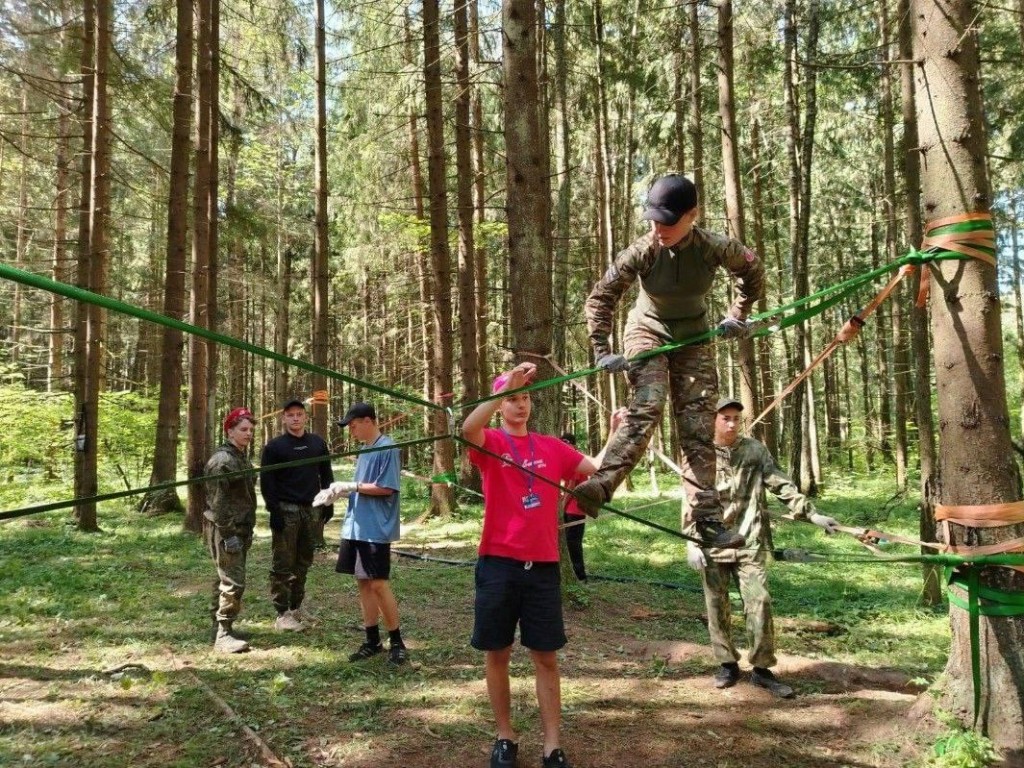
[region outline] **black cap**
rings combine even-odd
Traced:
[[[664,176],[655,181],[648,192],[645,210],[641,216],[642,220],[651,220],[670,226],[678,222],[682,215],[693,209],[697,205],[698,199],[696,188],[692,181],[681,175],[674,174]]]
[[[370,418],[376,420],[376,415],[374,407],[370,404],[363,402],[359,402],[352,405],[342,419],[338,420],[337,424],[341,427],[346,427],[353,419],[360,418]]]
[[[728,407],[733,407],[741,411],[744,410],[743,404],[739,401],[732,398],[724,397],[719,400],[716,406],[716,412],[719,412]]]
[[[303,400],[296,397],[286,400],[281,407],[282,412],[290,408],[296,406],[303,408],[305,411],[305,404]]]

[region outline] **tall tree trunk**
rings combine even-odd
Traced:
[[[216,331],[220,326],[218,294],[219,276],[219,222],[220,216],[219,191],[220,66],[220,0],[210,0],[209,45],[210,94],[208,107],[209,115],[209,184],[206,200],[208,270],[209,278],[207,315],[209,329]],[[211,439],[215,432],[216,413],[217,375],[220,348],[216,342],[207,341],[206,421],[204,454],[212,453]]]
[[[211,0],[196,0],[195,13],[198,97],[196,113],[195,166],[193,207],[192,270],[192,291],[190,299],[190,323],[201,328],[209,328],[209,303],[210,273],[208,199],[211,184],[210,141],[210,106],[212,95],[210,34]],[[188,435],[186,463],[190,480],[202,476],[209,452],[207,442],[208,398],[208,346],[205,340],[192,335],[188,340],[189,384],[187,413]],[[202,530],[203,513],[206,505],[206,489],[204,483],[194,483],[188,486],[188,502],[184,526],[186,530],[197,533]]]
[[[109,258],[110,178],[111,127],[108,94],[108,71],[109,53],[112,43],[112,0],[98,0],[95,6],[92,58],[92,119],[88,239],[86,248],[89,255],[87,284],[90,290],[101,294],[105,292],[105,262]],[[80,418],[83,423],[80,432],[84,437],[81,495],[92,496],[97,494],[99,399],[102,383],[102,353],[104,313],[99,306],[88,305],[86,313],[84,369]],[[98,530],[95,501],[75,507],[79,529],[87,531]]]
[[[752,197],[754,249],[764,260],[766,255],[763,219],[764,212],[763,193],[764,179],[767,175],[761,165],[760,149],[761,145],[760,122],[756,116],[752,116],[750,141],[752,161]],[[771,335],[760,338],[758,343],[759,371],[759,392],[762,402],[758,402],[754,410],[759,412],[773,390],[772,377]],[[763,442],[773,456],[778,456],[777,423],[777,411],[773,409],[756,428],[755,436]],[[757,309],[760,314],[767,311],[767,297],[765,293],[758,301]]]
[[[557,0],[553,27],[555,64],[555,106],[557,117],[557,172],[558,184],[555,223],[553,299],[556,311],[553,346],[554,359],[562,366],[566,366],[567,324],[569,308],[568,290],[570,270],[570,252],[572,177],[568,84],[568,62],[566,15],[566,0]]]
[[[1022,276],[1021,263],[1019,248],[1020,243],[1019,230],[1019,198],[1013,198],[1010,202],[1008,211],[1011,234],[1011,264],[1013,277],[1015,330],[1016,334],[1015,345],[1015,350],[1018,366],[1018,389],[1020,393],[1024,393],[1024,306],[1022,300],[1021,280]],[[1024,397],[1022,397],[1020,415],[1022,427],[1024,427]]]
[[[703,154],[701,70],[702,52],[702,40],[699,22],[699,3],[693,1],[689,6],[688,16],[690,39],[690,128],[693,181],[699,192],[704,193],[704,177]]]
[[[189,173],[191,145],[193,57],[193,0],[177,0],[175,62],[176,76],[172,110],[172,128],[163,309],[163,314],[173,319],[182,319],[185,307],[185,275],[187,258]],[[180,330],[165,326],[162,330],[159,398],[153,463],[150,486],[176,480],[181,413],[181,402],[183,334]],[[149,515],[184,511],[179,496],[174,489],[146,493],[141,503],[141,510]]]
[[[932,267],[931,311],[939,418],[940,501],[947,505],[999,504],[1019,500],[1019,477],[1011,446],[1004,376],[997,269],[979,260],[939,262]],[[929,220],[990,210],[991,195],[985,162],[987,148],[979,76],[979,57],[975,6],[968,0],[914,0],[912,7],[915,58],[924,63],[917,69],[916,90],[921,152],[924,209]],[[1024,616],[983,616],[979,618],[983,698],[977,722],[1001,750],[1008,765],[1024,762],[1024,666],[1021,662],[1020,638],[1024,636]],[[973,707],[970,642],[967,612],[951,605],[952,644],[945,672],[951,710],[968,724]],[[948,544],[986,545],[1024,535],[1024,525],[966,529],[950,524]],[[980,575],[983,586],[1019,593],[1024,589],[1024,575],[1008,568],[985,568]]]
[[[550,250],[547,223],[546,175],[549,164],[540,137],[537,49],[538,25],[534,0],[505,0],[503,4],[503,49],[507,191],[507,207],[510,283],[517,287],[510,296],[513,349],[517,358],[538,364],[538,379],[543,380],[554,374],[548,361],[552,328]],[[538,431],[553,433],[558,427],[559,392],[551,389],[534,391],[534,424]]]
[[[720,0],[718,8],[719,67],[718,71],[719,115],[720,121],[726,208],[729,236],[745,243],[745,224],[737,126],[735,107],[733,33],[733,19],[732,0]],[[754,340],[747,337],[738,343],[737,354],[740,382],[740,399],[744,406],[744,413],[748,422],[756,416],[758,397],[757,369]]]
[[[21,125],[20,146],[22,150],[20,154],[21,161],[18,177],[18,208],[15,243],[15,268],[25,269],[25,254],[28,237],[28,183],[30,155],[28,149],[29,105],[29,87],[27,83],[21,83]],[[10,360],[12,364],[18,365],[21,357],[23,323],[22,315],[23,285],[15,282],[11,306],[11,320],[9,340]]]
[[[438,0],[426,0],[423,4],[425,97],[428,144],[428,181],[430,197],[430,233],[432,267],[431,340],[434,367],[432,401],[445,405],[452,391],[452,316],[450,278],[451,267],[447,231],[447,200],[439,29]],[[454,509],[454,494],[451,486],[444,483],[432,483],[429,515],[448,517]],[[434,444],[434,475],[447,474],[454,470],[454,445],[452,440],[440,440]],[[449,432],[446,413],[440,409],[433,412],[433,433],[439,436]]]
[[[931,359],[929,336],[929,320],[927,307],[913,307],[910,319],[914,366],[914,404],[917,427],[921,494],[919,528],[921,541],[936,542],[936,528],[934,517],[937,489],[937,454],[932,406]],[[897,13],[900,20],[898,33],[901,82],[901,102],[903,131],[902,170],[905,179],[906,239],[911,246],[918,247],[922,240],[921,183],[919,146],[915,89],[916,68],[910,6],[910,0],[898,0]],[[933,564],[922,564],[923,587],[921,600],[924,605],[939,605],[942,599],[942,568]],[[918,270],[919,279],[928,280],[928,273]]]
[[[325,0],[316,0],[315,47],[316,106],[315,111],[315,173],[314,206],[315,225],[312,270],[312,355],[314,364],[327,367],[330,347],[329,322],[328,220],[327,131]],[[327,438],[327,400],[314,396],[311,407],[312,413],[311,430],[322,437]],[[313,372],[311,381],[313,393],[327,390],[326,375]],[[282,391],[278,396],[287,396]]]
[[[489,299],[487,275],[487,252],[484,246],[484,238],[480,237],[474,258],[474,284],[476,299],[477,362],[479,387],[478,392],[487,392],[489,387],[488,310]],[[471,100],[472,124],[474,210],[477,224],[483,225],[486,220],[486,207],[484,141],[482,100],[478,87],[471,86],[470,96]],[[476,71],[481,67],[480,38],[478,15],[478,0],[468,0],[468,26],[469,56]]]
[[[465,400],[475,401],[480,395],[476,320],[474,218],[471,118],[471,96],[468,27],[468,5],[474,0],[456,0],[455,11],[456,96],[455,103],[455,143],[458,237],[460,367]]]
[[[889,0],[879,0],[879,24],[882,61],[880,89],[880,112],[883,147],[882,209],[885,232],[885,260],[891,264],[897,257],[896,184],[895,174],[894,111],[892,96],[892,70],[890,66],[892,37],[889,14]],[[907,391],[906,381],[909,374],[909,363],[903,331],[903,316],[901,308],[905,296],[901,285],[892,294],[887,313],[891,322],[892,375],[889,380],[892,385],[892,409],[891,416],[893,457],[895,461],[897,489],[903,493],[907,487],[907,438],[906,425]],[[879,332],[884,337],[885,331],[881,326],[884,316],[879,316]]]
[[[55,281],[63,283],[68,281],[67,249],[66,244],[69,201],[68,188],[71,175],[70,130],[70,100],[62,89],[62,94],[57,105],[59,113],[57,127],[58,139],[55,168],[54,228],[53,259],[51,274]],[[64,372],[65,316],[65,299],[53,293],[50,298],[50,330],[47,371],[47,392],[53,392],[65,389],[66,385]]]
[[[686,101],[687,91],[687,71],[685,64],[684,43],[687,27],[687,4],[681,3],[678,7],[677,28],[672,37],[672,52],[673,60],[672,83],[673,91],[672,98],[674,115],[673,128],[674,159],[673,168],[681,174],[686,170],[686,153],[687,105]]]

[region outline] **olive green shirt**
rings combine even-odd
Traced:
[[[679,341],[709,330],[706,300],[719,267],[724,267],[735,279],[736,297],[728,313],[732,318],[745,319],[764,290],[764,269],[761,261],[754,252],[738,241],[694,227],[691,234],[676,246],[665,248],[658,244],[652,232],[642,236],[617,255],[613,263],[592,290],[586,301],[585,310],[591,343],[598,358],[611,352],[609,341],[616,307],[625,291],[639,279],[639,296],[627,319],[626,331],[638,327],[649,331],[665,343]]]
[[[753,438],[742,436],[730,447],[716,446],[716,486],[724,509],[723,520],[726,527],[742,534],[746,540],[743,549],[708,549],[708,555],[717,562],[734,562],[740,552],[746,550],[746,554],[756,554],[772,548],[772,536],[766,494],[766,489],[787,506],[797,519],[806,519],[816,511],[813,505],[782,470],[777,465],[772,455],[762,443]]]
[[[222,530],[222,535],[229,536],[235,533],[250,533],[255,525],[256,515],[255,473],[229,478],[219,478],[207,481],[207,509],[203,515]],[[230,442],[226,442],[217,448],[206,464],[205,475],[212,476],[253,469],[249,459]]]

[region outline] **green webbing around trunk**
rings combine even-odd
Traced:
[[[0,511],[0,521],[73,507],[83,504],[114,500],[124,497],[185,486],[214,480],[231,479],[259,473],[263,471],[260,466],[247,470],[239,470],[211,475],[203,475],[179,481],[171,481],[154,485],[80,498],[25,507],[12,510]],[[357,449],[330,455],[273,464],[267,471],[330,461],[335,459],[363,453],[370,453],[434,442],[441,439],[447,439],[449,435],[443,435],[416,439],[374,448]]]
[[[434,409],[443,410],[442,406],[415,396],[360,380],[318,365],[284,355],[226,335],[153,312],[80,288],[12,267],[0,261],[0,277],[86,303],[95,305],[203,338],[305,370],[403,400]]]
[[[980,648],[980,616],[1000,616],[1004,617],[1024,615],[1024,592],[1011,592],[980,584],[980,565],[970,564],[955,570],[948,566],[945,571],[949,588],[948,595],[950,604],[968,612],[974,711],[974,725],[976,726],[980,711],[982,682],[981,677]],[[967,594],[966,600],[954,591],[954,588],[966,589]],[[1024,565],[1024,555],[1017,555],[1018,565]]]

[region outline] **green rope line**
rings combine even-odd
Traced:
[[[0,521],[18,518],[77,506],[83,504],[108,501],[145,493],[164,490],[216,480],[231,479],[279,469],[314,464],[363,453],[369,453],[435,442],[450,436],[443,435],[415,439],[378,447],[362,448],[330,455],[296,460],[274,464],[265,469],[258,467],[213,475],[202,475],[179,481],[171,481],[143,487],[56,502],[47,503],[0,512]]]
[[[409,394],[360,380],[325,367],[281,354],[232,337],[147,310],[80,288],[12,267],[0,261],[0,276],[19,283],[152,322],[250,353],[383,394],[433,409],[443,409],[442,406]]]

